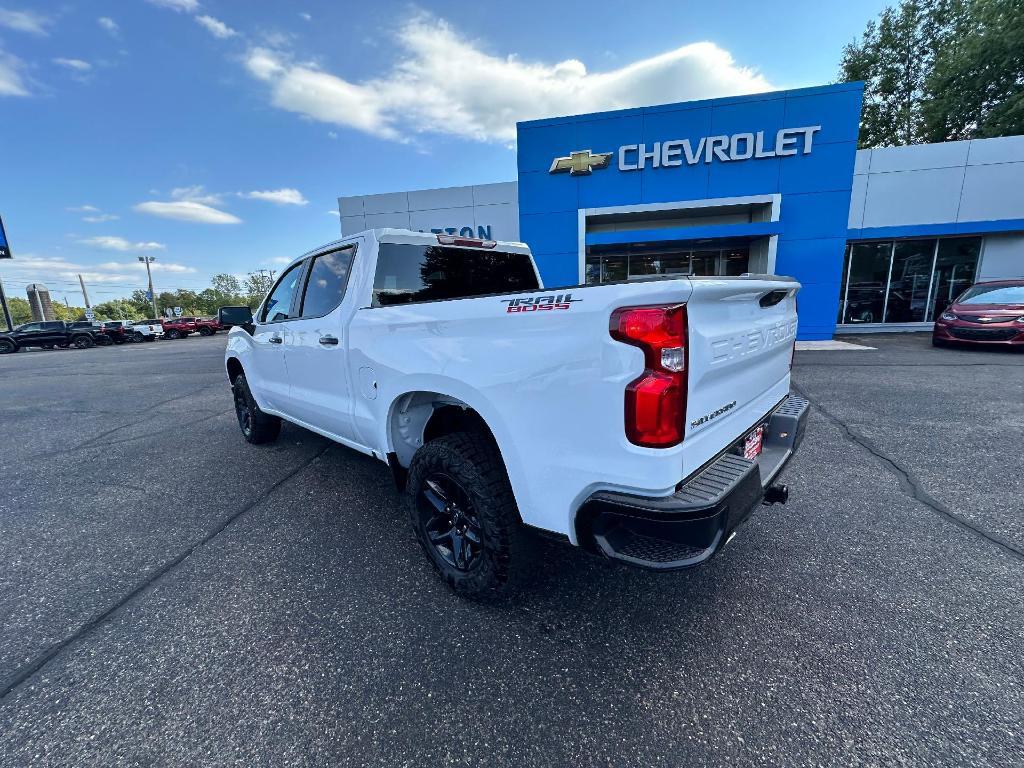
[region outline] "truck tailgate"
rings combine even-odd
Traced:
[[[688,392],[683,476],[689,475],[758,423],[789,392],[791,356],[797,328],[796,295],[800,284],[789,279],[759,276],[736,278],[691,278],[693,291],[687,303],[688,329]]]

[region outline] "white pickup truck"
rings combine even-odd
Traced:
[[[283,419],[388,463],[405,496],[415,535],[438,572],[460,595],[486,597],[508,593],[529,569],[535,533],[545,533],[617,561],[651,569],[674,570],[702,564],[723,546],[758,505],[786,501],[788,490],[776,480],[803,437],[808,403],[789,392],[799,284],[788,278],[750,275],[722,278],[677,276],[588,286],[544,288],[526,245],[379,228],[346,238],[299,257],[286,269],[250,322],[230,330],[225,361],[241,431],[250,444],[273,441]]]

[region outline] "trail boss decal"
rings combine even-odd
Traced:
[[[571,308],[571,303],[583,300],[572,298],[571,293],[540,296],[533,296],[502,300],[501,302],[507,304],[506,313],[514,313],[559,310],[567,310]]]

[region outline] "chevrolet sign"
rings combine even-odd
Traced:
[[[689,139],[672,140],[648,144],[630,144],[620,146],[617,152],[619,171],[633,171],[647,168],[674,167],[684,165],[709,164],[715,161],[728,162],[812,154],[813,136],[822,129],[820,125],[780,129],[773,137],[766,138],[765,131],[750,132],[702,137],[695,143]],[[612,153],[598,154],[588,150],[571,152],[567,157],[555,158],[549,173],[568,171],[573,175],[581,174],[588,175],[595,169],[607,167]]]

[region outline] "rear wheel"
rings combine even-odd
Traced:
[[[210,328],[206,327],[200,327],[198,332],[202,336],[210,336],[214,332]]]
[[[95,343],[92,337],[85,334],[74,337],[70,342],[78,349],[85,349],[93,347]]]
[[[136,343],[144,342],[146,338],[140,331],[136,331],[131,335],[131,340]]]
[[[18,349],[17,345],[12,341],[8,339],[0,339],[0,354],[7,354],[16,352]]]
[[[406,491],[408,509],[416,539],[442,578],[457,594],[474,599],[496,599],[512,594],[521,585],[534,559],[534,543],[522,524],[502,460],[492,442],[483,435],[461,432],[438,438],[421,447],[412,458]]]
[[[171,339],[177,339],[181,338],[181,332],[176,329],[170,329],[165,334],[166,338]]]
[[[247,442],[254,444],[262,444],[272,442],[277,439],[281,426],[281,419],[277,417],[266,414],[261,411],[250,391],[244,374],[239,374],[233,384],[233,395],[237,419],[243,435]]]

